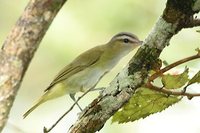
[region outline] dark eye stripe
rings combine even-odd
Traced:
[[[129,43],[130,42],[128,38],[124,38],[126,39],[123,39],[124,44],[125,43]]]

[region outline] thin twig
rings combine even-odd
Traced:
[[[196,18],[194,18],[190,20],[191,21],[187,23],[184,27],[185,28],[190,28],[200,26],[200,19]]]
[[[200,58],[200,54],[198,52],[198,54],[188,57],[185,58],[171,64],[160,70],[149,77],[148,81],[151,82],[162,74],[171,69],[179,65],[192,60]]]
[[[188,99],[192,99],[193,97],[200,96],[200,93],[190,93],[183,91],[177,92],[179,91],[173,91],[166,89],[163,87],[159,87],[152,85],[149,81],[146,85],[147,88],[148,86],[148,88],[156,91],[161,92],[168,95],[184,96],[186,96],[188,97]]]
[[[193,97],[200,96],[200,93],[190,93],[186,92],[186,88],[182,89],[184,90],[180,92],[176,91],[172,91],[167,89],[164,88],[166,87],[160,87],[154,86],[151,82],[161,75],[162,74],[167,71],[179,65],[192,60],[200,58],[200,53],[198,50],[198,54],[182,59],[169,65],[157,72],[151,76],[149,78],[147,82],[146,87],[148,87],[148,88],[156,91],[161,92],[168,95],[184,96],[186,96],[189,98],[187,99],[192,99]]]
[[[45,127],[44,126],[43,132],[46,133],[50,132],[63,118],[69,113],[78,102],[78,101],[84,97],[87,93],[93,90],[93,88],[90,88],[90,89],[83,93],[74,103],[61,117],[48,129]]]

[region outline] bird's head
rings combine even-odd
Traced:
[[[129,53],[131,51],[135,48],[141,45],[143,41],[140,41],[137,36],[131,33],[127,32],[121,32],[119,33],[112,37],[112,38],[108,43],[108,44],[111,48],[112,50],[117,51],[125,52]]]
[[[140,41],[137,36],[131,33],[127,32],[121,32],[119,33],[112,37],[112,38],[109,43],[113,44],[114,45],[121,45],[121,47],[127,46],[127,47],[131,46],[129,47],[134,47],[134,48],[141,45],[143,41]]]

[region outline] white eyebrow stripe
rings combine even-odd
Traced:
[[[122,40],[126,38],[130,40],[131,42],[135,42],[140,41],[138,39],[128,36],[125,35],[121,36],[116,37],[116,39],[121,40]]]

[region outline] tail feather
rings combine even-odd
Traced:
[[[46,91],[45,92],[43,96],[37,101],[39,102],[35,102],[37,103],[29,109],[23,116],[23,118],[27,117],[33,110],[43,103],[49,100],[51,100],[59,97],[64,95],[65,93],[66,95],[66,90],[64,84],[60,83],[58,84],[56,84],[53,88]]]
[[[26,112],[24,113],[23,118],[25,118],[34,110],[41,104],[45,102],[42,97],[40,100],[39,98],[39,101]]]

